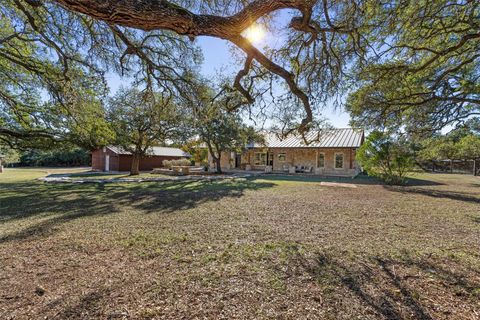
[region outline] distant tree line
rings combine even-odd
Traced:
[[[416,160],[418,165],[427,170],[436,171],[439,169],[443,171],[447,170],[453,173],[454,167],[454,163],[463,162],[464,171],[468,167],[467,163],[472,163],[471,172],[475,175],[479,175],[480,157],[480,118],[472,118],[462,125],[444,135],[439,134],[417,141],[413,144],[413,149],[416,149]]]
[[[32,150],[22,153],[18,159],[18,163],[14,165],[23,166],[45,166],[49,167],[64,166],[87,166],[91,165],[91,157],[89,152],[80,148],[71,148],[73,149],[57,150]]]

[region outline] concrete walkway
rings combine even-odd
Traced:
[[[155,182],[178,181],[200,181],[204,180],[209,181],[215,180],[230,179],[245,178],[262,175],[262,172],[234,172],[236,173],[217,175],[195,175],[160,177],[156,177],[152,173],[152,177],[144,178],[131,178],[127,177],[121,178],[99,178],[97,179],[93,178],[83,179],[76,177],[72,177],[67,174],[63,175],[50,175],[37,179],[47,183],[72,183],[76,184],[89,183],[121,183],[144,182]]]

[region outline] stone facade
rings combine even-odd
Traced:
[[[356,148],[253,148],[242,154],[242,164],[250,164],[251,168],[255,170],[264,170],[267,165],[272,166],[273,172],[288,172],[290,167],[295,166],[312,167],[312,173],[322,175],[329,175],[354,176],[359,173],[360,169],[355,160]],[[343,168],[335,168],[335,154],[343,155]],[[324,155],[324,166],[320,167],[319,158],[320,153]],[[258,164],[258,158],[266,159],[266,165]],[[264,153],[265,155],[256,156],[256,153]]]
[[[236,165],[235,160],[235,153],[233,152],[221,152],[221,154],[220,161],[222,170],[227,170],[235,168]],[[216,166],[216,164],[210,154],[209,152],[208,154],[208,160],[209,166],[213,171]]]
[[[289,173],[291,167],[311,167],[311,174],[334,176],[355,176],[360,172],[360,168],[355,160],[356,148],[253,148],[247,150],[237,157],[236,153],[228,152],[222,152],[221,159],[221,164],[222,170],[226,170],[233,169],[270,171],[269,165],[272,172],[282,172]],[[343,164],[342,168],[335,168],[335,154],[343,155]],[[259,157],[267,164],[259,164],[255,161],[256,157],[256,153],[265,154]],[[210,169],[214,170],[215,164],[209,154]],[[324,165],[322,168],[319,159],[320,154],[324,155]]]

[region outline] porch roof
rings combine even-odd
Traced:
[[[260,147],[279,148],[356,148],[360,147],[363,141],[364,131],[350,128],[343,128],[339,129],[329,129],[309,132],[306,136],[308,144],[306,144],[300,135],[290,135],[285,138],[281,138],[274,132],[269,132],[265,134],[265,144],[251,143],[247,146],[250,148]]]

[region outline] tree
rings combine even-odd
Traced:
[[[194,162],[195,163],[199,163],[203,165],[207,165],[208,163],[208,150],[207,150],[203,147],[202,146],[202,141],[197,139],[198,138],[194,138],[193,140],[188,141],[181,146],[181,149],[191,155],[191,156],[190,160]]]
[[[475,176],[479,174],[480,168],[479,169],[480,153],[480,135],[472,135],[474,134],[463,137],[459,142],[459,153],[463,159],[470,159],[474,161],[473,173]]]
[[[20,159],[20,155],[17,150],[11,148],[7,146],[2,146],[0,143],[0,155],[4,156],[3,157],[1,161],[3,165],[7,166],[11,164],[18,163]]]
[[[108,117],[116,134],[116,144],[121,146],[132,154],[132,163],[130,175],[139,175],[139,164],[141,159],[149,154],[151,147],[160,144],[165,144],[169,141],[177,139],[186,132],[181,127],[181,115],[178,111],[178,106],[171,100],[160,94],[152,94],[149,92],[142,92],[135,88],[130,89],[121,89],[111,100],[109,104]]]
[[[460,2],[440,1],[402,1],[389,3],[367,14],[366,20],[372,19],[384,27],[375,27],[371,36],[383,35],[385,39],[382,44],[383,48],[375,47],[375,54],[356,70],[355,89],[348,97],[347,110],[351,112],[355,125],[374,128],[404,129],[417,132],[429,132],[438,130],[449,124],[459,123],[470,117],[480,114],[480,41],[479,24],[480,4],[475,1]]]
[[[222,173],[221,164],[221,160],[222,152],[239,152],[243,150],[249,142],[256,141],[261,139],[254,129],[245,125],[239,115],[234,113],[230,113],[215,106],[204,110],[200,113],[197,113],[198,119],[197,131],[200,138],[206,145],[210,154],[216,165],[216,169],[217,173]]]
[[[435,169],[435,161],[444,160],[450,160],[450,172],[453,172],[453,161],[461,158],[461,155],[458,142],[459,140],[458,136],[455,131],[450,133],[450,134],[442,136],[437,136],[427,139],[422,142],[422,149],[418,155],[418,159],[422,161],[432,161]]]
[[[363,145],[359,149],[357,153],[357,159],[369,175],[376,176],[380,178],[389,184],[401,184],[405,183],[406,175],[412,171],[414,164],[413,156],[405,143],[386,134],[378,131],[373,131],[368,137]]]
[[[103,104],[108,92],[105,74],[109,71],[115,71],[134,80],[135,86],[152,84],[170,91],[178,90],[184,83],[180,80],[173,85],[165,85],[173,80],[183,79],[185,74],[195,70],[189,63],[199,57],[194,46],[182,47],[182,40],[169,34],[149,33],[147,38],[137,41],[135,30],[120,31],[117,27],[96,21],[88,17],[70,12],[50,2],[33,0],[4,0],[0,6],[0,140],[18,148],[45,147],[54,147],[59,143],[72,141],[90,149],[105,143],[112,137],[102,114]],[[184,57],[178,58],[177,53],[184,53]],[[141,46],[142,50],[136,49],[136,45]]]
[[[323,105],[353,88],[359,90],[348,103],[355,120],[370,126],[388,124],[399,121],[406,125],[415,122],[415,128],[438,126],[478,113],[478,83],[479,41],[478,25],[479,1],[453,2],[445,0],[431,1],[386,1],[280,0],[218,0],[214,1],[188,0],[143,0],[131,1],[109,0],[4,0],[0,8],[2,28],[0,60],[12,70],[16,70],[30,77],[5,77],[6,83],[18,89],[26,85],[31,78],[40,82],[56,101],[63,98],[56,93],[81,73],[105,79],[105,72],[113,70],[130,77],[150,88],[158,87],[180,97],[189,90],[191,75],[201,58],[194,38],[202,36],[214,37],[228,41],[239,53],[242,63],[237,74],[220,88],[218,94],[229,97],[227,109],[255,108],[264,115],[271,115],[288,107],[296,111],[297,117],[283,126],[286,132],[293,130],[307,131]],[[285,41],[267,50],[261,50],[245,37],[245,31],[255,23],[275,33],[283,32]],[[41,131],[28,130],[27,134],[52,135]],[[276,18],[281,10],[288,23]],[[5,130],[4,134],[19,134]]]

